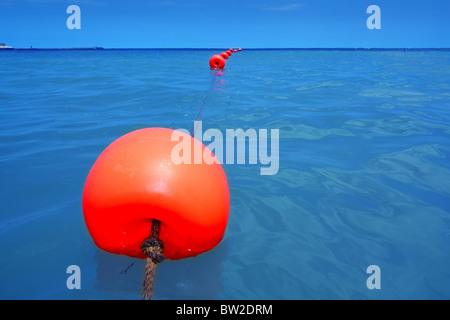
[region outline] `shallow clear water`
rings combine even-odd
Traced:
[[[230,185],[231,205],[229,222],[223,242],[212,251],[190,259],[165,262],[158,266],[154,299],[450,299],[450,162],[450,51],[308,51],[282,50],[242,51],[231,56],[221,76],[209,71],[208,58],[218,50],[140,50],[40,51],[0,51],[0,180],[0,299],[140,299],[144,264],[141,260],[105,253],[95,247],[84,224],[81,205],[81,196],[86,177],[94,161],[107,145],[122,135],[136,129],[157,126],[190,129],[202,106],[203,129],[280,129],[279,172],[271,176],[260,176],[261,165],[223,164]],[[81,268],[81,290],[68,290],[66,268],[73,263]],[[381,270],[381,290],[368,290],[366,267],[377,264]]]

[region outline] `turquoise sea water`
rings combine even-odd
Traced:
[[[209,70],[208,59],[218,50],[169,50],[15,51],[0,52],[0,181],[0,299],[140,299],[144,261],[102,252],[92,242],[83,220],[81,198],[85,179],[96,158],[112,141],[135,129],[158,126],[191,129],[200,109],[203,129],[279,129],[279,172],[271,176],[260,176],[261,165],[223,164],[230,185],[231,205],[229,222],[223,242],[212,251],[190,259],[164,262],[158,266],[154,299],[450,299],[450,51],[416,51],[246,50],[232,55],[221,75]],[[81,290],[68,290],[66,268],[77,264],[81,270]],[[381,271],[381,289],[368,290],[366,268],[377,264]]]

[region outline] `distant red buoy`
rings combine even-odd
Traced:
[[[178,259],[196,256],[215,247],[222,239],[226,228],[229,212],[229,191],[226,176],[218,161],[211,164],[194,162],[195,150],[200,150],[203,156],[209,149],[198,140],[185,133],[166,128],[147,128],[134,131],[119,138],[108,146],[100,155],[89,172],[84,188],[82,203],[86,225],[96,245],[107,252],[141,258],[146,258],[140,247],[144,240],[150,235],[153,219],[160,221],[159,239],[164,243],[163,254],[170,259]],[[184,162],[177,164],[172,160],[173,153],[180,141],[172,138],[174,133],[184,142],[189,142],[191,147],[191,164]],[[215,158],[211,151],[209,156]]]
[[[226,53],[230,56],[232,55],[232,53],[229,49]]]
[[[233,52],[237,52],[239,50],[234,49]]]
[[[229,57],[227,53],[223,52],[219,55],[221,56],[225,59],[229,59],[227,58]]]
[[[214,55],[210,58],[209,63],[210,67],[216,69],[216,68],[221,69],[225,67],[225,59],[220,55]]]

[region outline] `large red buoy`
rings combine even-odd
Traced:
[[[131,132],[121,137],[109,145],[97,159],[89,173],[85,184],[82,203],[85,221],[89,232],[98,247],[108,252],[140,258],[147,258],[141,251],[141,244],[150,235],[153,219],[160,221],[159,239],[164,243],[163,254],[170,259],[180,259],[194,256],[214,248],[222,240],[228,219],[229,211],[229,192],[227,180],[223,168],[209,149],[198,140],[185,133],[165,128],[148,128]],[[192,160],[177,164],[173,160],[180,148],[180,142],[191,147],[191,155],[186,157],[188,149],[183,149],[185,160]],[[207,153],[214,161],[211,165],[202,160],[200,165],[196,159],[199,149],[202,155]],[[173,139],[174,134],[179,139]]]
[[[225,67],[225,59],[220,55],[213,55],[210,59],[209,61],[210,67],[215,69],[217,68],[221,69]]]

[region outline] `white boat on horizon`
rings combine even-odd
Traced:
[[[0,43],[0,49],[14,49],[10,46],[6,46],[4,43]]]

